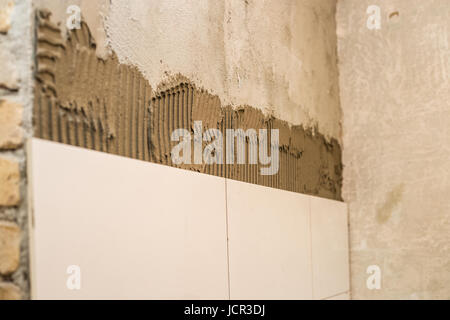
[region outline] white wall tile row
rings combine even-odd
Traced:
[[[230,290],[232,299],[323,299],[349,291],[348,231],[347,226],[347,207],[344,203],[240,182],[227,180],[227,194],[230,258]]]
[[[30,174],[34,224],[32,232],[32,286],[34,299],[295,299],[332,299],[349,297],[347,210],[343,203],[221,178],[115,156],[36,139],[30,141]],[[66,284],[70,276],[66,271],[72,265],[79,266],[81,271],[81,290],[69,290]]]
[[[228,284],[225,197],[225,181],[209,176],[87,150],[40,140],[32,139],[31,162],[34,205],[34,265],[32,277],[33,297],[41,299],[228,299]],[[66,283],[69,276],[66,271],[71,264],[81,267],[81,290],[68,290]]]
[[[232,299],[312,299],[312,278],[310,230],[309,197],[299,194],[231,180],[227,180],[227,193],[230,263],[230,290]]]
[[[347,205],[343,203],[310,196],[311,212],[312,257],[313,269],[313,281],[314,285],[313,296],[316,299],[321,299],[345,292],[349,290],[349,261],[348,238],[347,213]]]

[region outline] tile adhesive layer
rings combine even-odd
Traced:
[[[37,11],[36,30],[37,34],[35,103],[33,119],[35,137],[118,155],[186,169],[255,184],[333,199],[341,200],[342,169],[340,144],[334,139],[328,140],[320,133],[298,126],[291,126],[286,122],[264,114],[258,109],[248,106],[233,107],[223,106],[219,98],[198,87],[186,77],[179,75],[153,89],[138,69],[132,66],[120,64],[114,52],[105,61],[96,56],[96,44],[86,23],[82,22],[81,29],[70,31],[65,41],[62,36],[60,28],[50,21],[50,11]],[[203,130],[218,129],[224,134],[224,150],[226,150],[225,129],[279,129],[279,172],[271,176],[260,175],[261,164],[209,164],[175,165],[171,159],[171,149],[180,142],[171,142],[171,133],[176,129],[183,128],[194,134],[194,121],[202,121]],[[245,143],[248,147],[250,142],[247,137]],[[205,147],[210,142],[202,142]]]

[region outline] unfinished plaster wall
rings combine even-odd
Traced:
[[[168,76],[180,73],[192,80],[198,85],[219,96],[224,105],[251,105],[295,125],[303,124],[307,128],[317,126],[318,130],[328,138],[341,139],[339,99],[336,60],[335,11],[336,0],[266,1],[242,0],[210,1],[156,0],[150,2],[137,0],[126,1],[84,0],[69,1],[35,0],[35,7],[50,9],[53,14],[53,20],[60,23],[64,33],[66,20],[70,15],[65,12],[70,4],[80,5],[83,15],[96,40],[98,56],[105,56],[105,44],[116,53],[120,62],[136,66],[154,88]]]
[[[450,299],[450,202],[448,192],[450,188],[450,49],[450,1],[444,0],[339,0],[338,4],[337,21],[339,67],[340,72],[341,101],[343,112],[343,148],[344,176],[343,197],[349,205],[350,216],[351,279],[353,298],[358,299],[423,299]],[[371,265],[378,265],[381,269],[382,282],[380,290],[370,290],[366,287],[367,267]],[[371,31],[365,26],[369,15],[365,12],[370,5],[377,5],[381,10],[381,29]]]
[[[218,128],[223,132],[230,128],[280,129],[280,170],[274,177],[260,177],[258,166],[194,166],[189,169],[258,184],[340,200],[341,187],[340,114],[336,62],[335,1],[270,1],[264,4],[257,1],[194,2],[176,1],[89,1],[78,1],[85,22],[81,29],[69,32],[65,29],[68,1],[55,2],[40,0],[36,7],[43,10],[38,15],[37,42],[37,82],[34,114],[35,136],[47,139],[144,160],[171,165],[170,151],[175,143],[170,142],[170,133],[177,128],[193,129],[193,121],[202,120],[207,128]]]
[[[213,1],[153,1],[151,5],[134,0],[125,2],[113,1],[107,21],[107,32],[111,46],[118,55],[119,59],[137,65],[150,81],[152,86],[157,85],[166,72],[182,73],[221,98],[224,104],[241,105],[247,104],[271,113],[276,117],[296,125],[316,126],[325,136],[340,139],[340,115],[336,61],[335,4],[335,0],[269,1],[241,0]]]

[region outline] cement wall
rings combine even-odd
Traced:
[[[35,0],[35,7],[49,9],[53,14],[53,22],[60,22],[63,32],[67,17],[66,8],[73,3],[79,5],[83,15],[96,40],[98,56],[105,57],[111,49],[118,55],[119,62],[135,66],[140,70],[153,88],[172,75],[182,74],[213,94],[218,95],[224,105],[250,105],[294,125],[304,125],[305,129],[315,127],[328,139],[333,138],[339,141],[341,137],[338,77],[336,63],[335,0],[267,1],[243,0],[209,1],[155,0],[150,2],[137,0],[123,1],[85,0],[69,1]]]
[[[349,204],[352,298],[360,299],[450,299],[450,204],[448,193],[450,186],[450,82],[450,23],[449,19],[450,4],[449,0],[339,0],[338,4],[337,25],[341,96],[343,115],[343,149],[344,175],[343,198]],[[370,290],[366,287],[367,269],[369,265],[378,265],[381,269],[382,282],[380,290]],[[380,30],[370,30],[365,26],[369,15],[365,12],[370,5],[377,5],[382,10]]]
[[[280,129],[280,170],[274,177],[260,177],[257,166],[191,166],[187,169],[277,188],[340,200],[341,186],[340,113],[336,64],[335,1],[269,2],[263,6],[261,2],[243,1],[210,2],[154,1],[77,2],[85,19],[81,29],[68,32],[64,27],[69,2],[38,1],[36,7],[42,9],[38,15],[37,44],[37,82],[34,114],[35,136],[56,141],[172,166],[170,152],[175,144],[170,141],[170,132],[179,127],[194,132],[193,121],[202,120],[206,128],[227,129]]]
[[[340,148],[344,144],[344,198],[350,207],[351,277],[353,298],[449,298],[450,262],[450,206],[448,202],[450,141],[449,72],[449,2],[445,0],[339,0],[337,12],[337,28],[334,18],[336,4],[335,0],[269,1],[244,0],[208,1],[179,1],[35,0],[1,1],[2,9],[6,2],[14,2],[14,9],[0,12],[0,79],[1,111],[14,119],[0,135],[2,164],[0,174],[13,187],[0,189],[0,235],[7,245],[0,252],[9,259],[0,277],[0,297],[28,297],[28,267],[26,178],[24,140],[32,134],[32,110],[34,114],[34,135],[54,140],[156,162],[165,162],[166,151],[145,154],[148,138],[160,131],[161,125],[149,133],[145,126],[152,111],[146,109],[146,102],[165,101],[185,90],[211,102],[213,121],[231,119],[256,120],[282,128],[286,165],[285,176],[290,177],[293,163],[311,174],[306,180],[279,180],[262,184],[333,198],[340,198],[341,171]],[[80,5],[84,21],[83,29],[68,34],[64,26],[69,15],[66,11],[71,4]],[[382,272],[382,290],[368,290],[366,269],[377,264]],[[53,15],[38,16],[53,21],[32,36],[34,16],[31,6],[35,9],[48,8]],[[366,9],[372,5],[381,7],[380,30],[368,30]],[[36,79],[32,80],[32,45],[36,41],[36,50],[43,49],[36,65]],[[100,88],[87,81],[90,72],[99,73],[107,83]],[[338,37],[340,77],[336,64],[336,28]],[[38,94],[33,109],[33,80]],[[103,89],[117,90],[114,100]],[[136,128],[130,120],[144,118]],[[123,109],[104,109],[112,105]],[[343,135],[341,139],[341,118],[343,122]],[[282,186],[278,181],[291,181]],[[244,176],[251,181],[252,173]]]

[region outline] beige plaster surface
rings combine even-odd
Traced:
[[[82,0],[69,1],[35,0],[35,7],[48,8],[53,12],[53,19],[64,24],[69,16],[66,12],[68,4],[78,4],[98,44],[97,50],[98,56],[105,57],[111,49],[118,55],[120,62],[136,66],[155,88],[164,80],[180,73],[219,97],[224,105],[249,105],[295,125],[303,124],[307,128],[316,128],[328,138],[334,138],[340,141],[341,136],[338,76],[336,61],[335,8],[336,2],[332,0],[273,0],[267,1],[245,0],[208,1],[162,0],[149,1],[133,0],[128,1]]]
[[[449,198],[450,178],[450,56],[449,45],[450,39],[449,0],[339,0],[337,13],[341,100],[343,112],[343,152],[344,174],[343,197],[349,205],[350,220],[351,278],[352,299],[450,299],[450,202]],[[365,13],[369,5],[378,5],[381,10],[381,29],[371,31],[365,26],[369,16]],[[368,290],[366,268],[371,265],[378,265],[381,269],[381,290]]]

